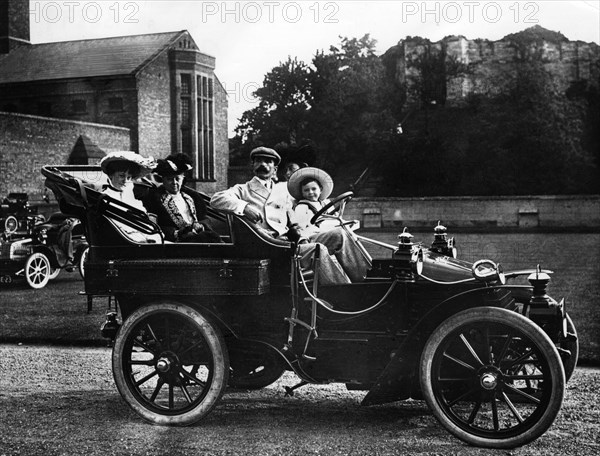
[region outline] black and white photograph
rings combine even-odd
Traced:
[[[402,1],[0,0],[0,456],[180,456],[431,455],[590,456],[600,454],[600,1]]]

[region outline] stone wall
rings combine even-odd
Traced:
[[[169,94],[171,90],[171,77],[169,69],[168,53],[163,52],[150,64],[143,69],[137,76],[137,91],[138,95],[137,106],[137,123],[139,142],[139,153],[145,156],[151,156],[157,158],[165,157],[171,153],[171,140],[172,128],[171,101]]]
[[[427,52],[445,54],[446,70],[450,70],[446,75],[443,87],[437,87],[431,98],[450,105],[461,104],[470,93],[493,96],[506,91],[508,86],[514,81],[519,63],[534,59],[542,63],[546,71],[552,75],[557,91],[564,93],[575,81],[585,81],[597,87],[600,76],[600,46],[594,42],[569,41],[559,33],[550,31],[537,26],[497,41],[482,39],[468,39],[463,36],[449,36],[435,43],[419,37],[409,37],[388,50],[383,57],[387,66],[393,70],[396,80],[405,87],[409,102],[419,102],[419,91],[418,84],[420,73],[416,63]],[[451,68],[455,62],[463,64],[463,71],[453,76]]]
[[[19,114],[0,112],[0,198],[4,197],[10,192],[27,192],[32,202],[40,202],[44,188],[44,179],[40,171],[43,165],[66,164],[69,156],[78,137],[84,135],[88,137],[105,152],[131,149],[130,132],[127,128]]]
[[[412,198],[354,198],[346,209],[345,218],[360,220],[363,226],[374,228],[401,228],[405,226],[411,228],[433,227],[439,219],[448,227],[494,229],[530,228],[541,229],[583,229],[600,230],[600,195],[559,195],[553,196],[444,197]]]

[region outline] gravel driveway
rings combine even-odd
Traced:
[[[296,391],[294,397],[284,397],[282,385],[293,385],[297,379],[289,373],[273,385],[257,392],[229,391],[215,410],[200,424],[187,428],[171,428],[154,426],[141,421],[122,400],[114,385],[110,368],[110,349],[0,345],[0,455],[82,455],[95,456],[118,455],[442,455],[556,455],[567,456],[600,454],[599,369],[578,368],[567,389],[566,400],[555,424],[545,435],[528,446],[510,451],[495,451],[469,447],[448,434],[436,421],[423,401],[410,401],[372,407],[360,407],[363,392],[348,392],[343,385],[306,386]]]

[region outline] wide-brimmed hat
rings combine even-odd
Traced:
[[[303,199],[301,185],[306,179],[314,179],[320,183],[322,190],[319,200],[323,200],[328,198],[331,195],[334,185],[333,181],[329,174],[319,168],[311,167],[303,168],[296,171],[291,175],[287,185],[289,193],[297,200]]]
[[[178,153],[180,154],[171,155],[163,159],[159,159],[157,165],[155,169],[155,173],[163,177],[176,175],[184,173],[192,169],[191,160],[188,156],[182,153]]]
[[[250,152],[250,158],[252,161],[256,157],[263,157],[271,159],[274,161],[276,166],[281,162],[281,156],[273,149],[261,146],[254,149]]]
[[[107,174],[111,164],[121,164],[128,165],[133,178],[137,178],[145,175],[151,172],[155,168],[156,163],[153,157],[144,157],[132,151],[114,151],[116,152],[111,152],[101,159],[100,166],[103,172]]]

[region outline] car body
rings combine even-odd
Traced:
[[[37,207],[30,206],[27,193],[18,193],[14,192],[9,194],[3,200],[0,206],[0,229],[4,230],[4,233],[16,236],[24,236],[30,234],[35,224],[45,221],[45,217],[37,212]]]
[[[112,358],[114,379],[123,398],[142,418],[159,425],[188,425],[203,419],[217,404],[227,385],[242,388],[260,388],[275,382],[286,369],[300,377],[298,385],[286,388],[289,395],[306,383],[344,382],[349,389],[367,391],[362,404],[371,405],[411,398],[425,399],[440,423],[454,435],[471,444],[485,447],[510,448],[528,443],[544,433],[559,412],[565,388],[577,360],[577,338],[563,302],[546,295],[550,272],[539,268],[507,272],[489,259],[471,263],[456,258],[456,250],[444,227],[437,224],[431,246],[415,243],[407,230],[400,234],[398,245],[389,245],[346,231],[369,256],[366,244],[374,243],[389,249],[385,258],[368,258],[373,265],[365,281],[340,285],[318,284],[318,254],[311,270],[302,270],[294,243],[265,236],[244,218],[208,208],[209,217],[223,242],[207,244],[147,243],[132,241],[119,228],[119,222],[146,234],[160,234],[160,229],[143,213],[100,193],[93,174],[99,168],[65,167],[43,167],[47,187],[55,193],[63,211],[78,214],[85,224],[90,248],[84,280],[88,295],[110,295],[117,300],[123,323],[121,327],[114,312],[103,326],[103,334],[115,338]],[[341,212],[352,194],[347,192],[332,200]],[[508,285],[505,280],[526,275],[531,285]]]

